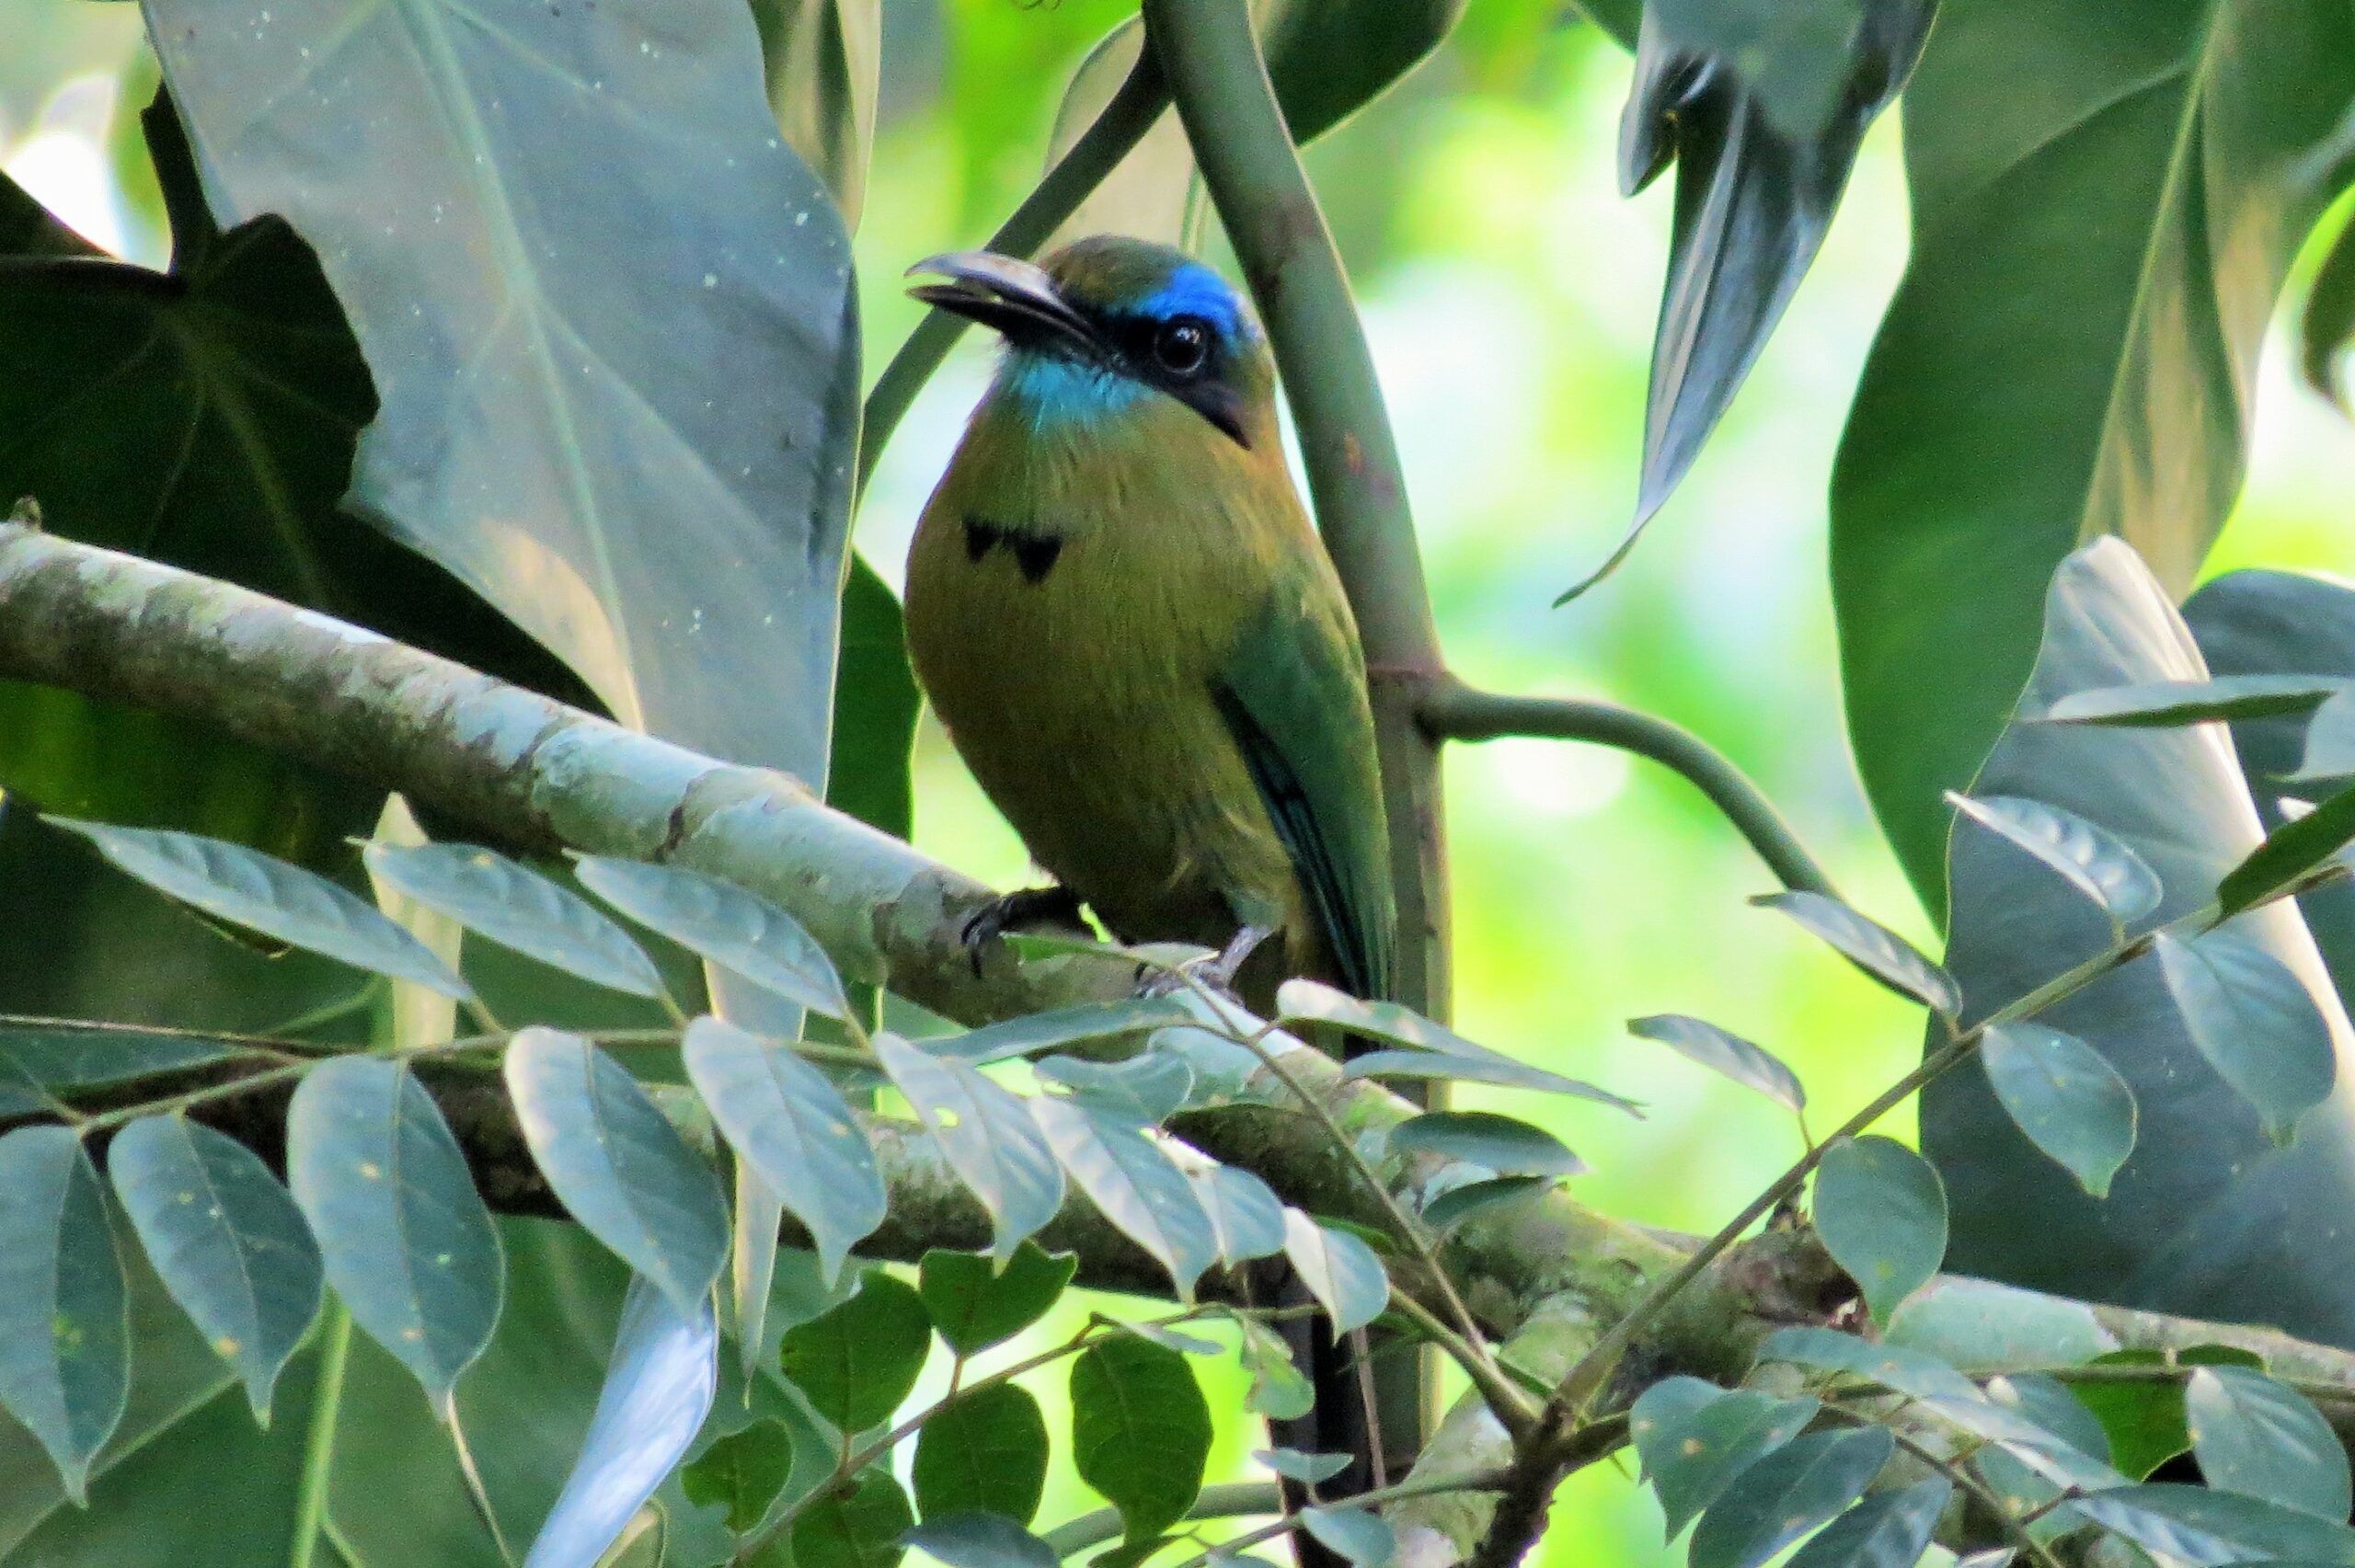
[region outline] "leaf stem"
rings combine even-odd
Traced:
[[[336,1434],[354,1323],[341,1299],[330,1297],[322,1326],[320,1356],[298,1490],[294,1528],[288,1561],[289,1568],[312,1568],[317,1542],[327,1526]]]
[[[1214,1484],[1205,1488],[1181,1518],[1183,1522],[1281,1513],[1283,1505],[1281,1483],[1271,1482],[1244,1482]],[[1125,1526],[1118,1509],[1107,1507],[1077,1517],[1047,1532],[1043,1538],[1060,1558],[1067,1558],[1122,1535]]]
[[[1507,1472],[1498,1468],[1480,1471],[1407,1480],[1387,1487],[1370,1490],[1350,1497],[1344,1506],[1367,1509],[1445,1493],[1499,1490],[1506,1482]],[[1302,1515],[1291,1514],[1220,1544],[1216,1551],[1223,1554],[1235,1553],[1302,1528]],[[1173,1568],[1205,1568],[1212,1553],[1207,1551],[1176,1563]]]

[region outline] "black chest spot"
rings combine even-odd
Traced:
[[[1025,580],[1033,585],[1042,582],[1056,565],[1064,545],[1063,538],[1006,528],[974,515],[964,519],[964,538],[969,561],[979,564],[994,550],[1003,548],[1008,552]]]

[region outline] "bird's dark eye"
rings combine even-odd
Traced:
[[[1211,334],[1207,324],[1195,316],[1178,316],[1162,325],[1155,336],[1153,347],[1155,359],[1165,371],[1177,375],[1191,375],[1201,369],[1209,355]]]

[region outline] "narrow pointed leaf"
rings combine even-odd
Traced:
[[[108,1147],[108,1173],[157,1275],[215,1351],[237,1369],[257,1419],[268,1425],[272,1387],[318,1311],[323,1278],[318,1251],[298,1208],[258,1156],[233,1139],[185,1116],[142,1116],[122,1128]]]
[[[555,1193],[573,1218],[669,1296],[680,1313],[690,1313],[714,1284],[727,1259],[730,1237],[725,1198],[710,1165],[691,1149],[629,1071],[579,1036],[537,1025],[519,1031],[504,1055],[504,1074],[524,1139]]]
[[[2106,1196],[2112,1178],[2133,1151],[2138,1109],[2130,1085],[2101,1055],[2077,1037],[2039,1024],[2025,1022],[1985,1028],[1978,1052],[1996,1097],[2031,1143],[2072,1173],[2089,1196]]]
[[[1113,1040],[1166,1026],[1192,1022],[1192,1014],[1179,997],[1158,995],[1053,1010],[1027,1015],[973,1030],[925,1041],[924,1047],[934,1054],[977,1066],[1079,1044]]]
[[[1821,1404],[1813,1398],[1776,1399],[1755,1391],[1728,1391],[1689,1377],[1674,1377],[1655,1385],[1639,1397],[1631,1413],[1631,1432],[1642,1461],[1644,1477],[1660,1497],[1667,1535],[1672,1539],[1752,1464],[1796,1438],[1817,1415]]]
[[[78,1138],[62,1126],[22,1127],[0,1137],[0,1405],[34,1435],[58,1468],[69,1497],[83,1505],[91,1462],[122,1417],[130,1385],[128,1297],[100,1180]]]
[[[1011,1520],[993,1514],[965,1512],[927,1518],[902,1538],[907,1543],[950,1568],[1055,1568],[1061,1559],[1052,1546]]]
[[[1341,1473],[1354,1461],[1348,1454],[1313,1454],[1289,1448],[1253,1450],[1252,1458],[1275,1474],[1310,1485],[1320,1484]]]
[[[2072,1504],[2081,1514],[2150,1551],[2201,1568],[2276,1561],[2344,1563],[2355,1560],[2355,1532],[2340,1522],[2324,1520],[2257,1499],[2201,1486],[2174,1483],[2146,1483],[2093,1493]]]
[[[2336,1059],[2328,1025],[2296,975],[2265,949],[2230,927],[2186,942],[2162,934],[2154,944],[2156,958],[2195,1047],[2224,1080],[2257,1110],[2275,1143],[2288,1143],[2300,1116],[2328,1096],[2336,1078]]]
[[[1553,1178],[1535,1176],[1504,1176],[1453,1187],[1430,1200],[1423,1207],[1419,1218],[1435,1232],[1442,1235],[1490,1208],[1523,1200],[1553,1186]]]
[[[918,1508],[925,1518],[971,1511],[1000,1516],[1018,1525],[1028,1525],[1036,1515],[1042,1494],[1049,1457],[1049,1432],[1036,1398],[1019,1385],[1005,1383],[970,1391],[926,1422],[919,1436],[910,1477]]]
[[[1776,1331],[1763,1343],[1758,1353],[1762,1361],[1775,1360],[1857,1377],[1918,1400],[1946,1403],[1969,1402],[1979,1397],[1976,1386],[1951,1365],[1921,1350],[1883,1343],[1875,1345],[1850,1333],[1821,1327],[1794,1327]]]
[[[1102,1215],[1168,1270],[1181,1299],[1191,1301],[1194,1283],[1218,1258],[1218,1238],[1189,1181],[1165,1150],[1129,1123],[1070,1101],[1041,1098],[1029,1102],[1034,1118],[1060,1162]]]
[[[928,1354],[932,1323],[916,1289],[880,1269],[869,1269],[855,1297],[787,1333],[782,1345],[782,1369],[818,1413],[844,1434],[865,1431],[888,1420],[913,1390]]]
[[[1391,1527],[1376,1514],[1363,1507],[1336,1506],[1313,1506],[1301,1511],[1301,1524],[1310,1537],[1355,1568],[1382,1568],[1396,1553],[1397,1542]]]
[[[2163,681],[2072,692],[2028,716],[2039,722],[2133,727],[2174,727],[2219,720],[2234,720],[2307,713],[2347,686],[2343,681],[2306,675],[2244,674],[2189,680]]]
[[[1586,1172],[1585,1163],[1550,1133],[1516,1118],[1490,1112],[1435,1111],[1418,1116],[1391,1129],[1387,1147],[1393,1154],[1423,1155],[1476,1163],[1503,1175],[1571,1176]]]
[[[44,819],[87,839],[111,864],[144,884],[211,915],[299,947],[462,1000],[473,995],[469,988],[423,944],[369,903],[323,877],[242,845],[190,833],[121,827],[51,816]]]
[[[2217,895],[2221,914],[2227,918],[2270,899],[2335,856],[2355,839],[2355,786],[2338,791],[2303,816],[2284,822],[2218,884]]]
[[[1691,1568],[1759,1568],[1809,1533],[1844,1511],[1862,1494],[1896,1450],[1893,1436],[1881,1427],[1806,1434],[1747,1468],[1702,1516],[1694,1530],[1688,1553]]]
[[[1219,1259],[1230,1266],[1281,1252],[1284,1244],[1283,1205],[1265,1182],[1251,1172],[1220,1164],[1188,1173],[1217,1240]]]
[[[915,1519],[904,1491],[887,1468],[872,1465],[859,1473],[847,1488],[821,1496],[797,1517],[789,1532],[793,1568],[894,1568],[904,1554],[903,1539]]]
[[[1683,1056],[1763,1094],[1796,1113],[1805,1109],[1805,1090],[1795,1074],[1778,1059],[1753,1043],[1697,1018],[1672,1014],[1644,1017],[1629,1021],[1628,1030],[1636,1036],[1663,1044]]]
[[[1784,913],[1842,954],[1860,970],[1899,993],[1912,998],[1949,1019],[1960,1013],[1961,996],[1952,977],[1892,932],[1835,900],[1815,893],[1796,891],[1762,895],[1751,902]]]
[[[1211,1413],[1185,1356],[1125,1334],[1098,1342],[1074,1359],[1070,1378],[1073,1459],[1079,1476],[1119,1509],[1129,1541],[1145,1540],[1182,1517],[1200,1492],[1212,1440]]]
[[[1948,1220],[1943,1187],[1935,1169],[1913,1150],[1884,1137],[1867,1136],[1836,1143],[1825,1155],[1818,1170],[1814,1210],[1816,1227],[1831,1256],[1855,1280],[1876,1319],[1885,1323],[1899,1303],[1935,1276],[1945,1253]]]
[[[1792,1556],[1786,1568],[1913,1568],[1925,1554],[1939,1518],[1952,1494],[1952,1483],[1939,1475],[1903,1488],[1869,1496],[1832,1522]]]
[[[1075,1254],[1046,1253],[1034,1242],[1025,1242],[1000,1266],[982,1255],[936,1249],[925,1253],[920,1265],[918,1288],[923,1304],[942,1338],[956,1353],[967,1356],[1013,1337],[1043,1317],[1070,1284],[1078,1264]]]
[[[783,1044],[767,1041],[713,1016],[693,1020],[685,1034],[683,1053],[687,1072],[728,1141],[762,1178],[776,1199],[809,1229],[824,1279],[831,1284],[850,1249],[881,1225],[888,1213],[888,1196],[868,1139],[846,1100],[827,1077]]]
[[[1603,1104],[1640,1117],[1640,1104],[1590,1084],[1498,1056],[1463,1056],[1430,1050],[1376,1050],[1351,1059],[1343,1069],[1345,1077],[1449,1081],[1481,1083],[1560,1094]]]
[[[499,1239],[461,1150],[431,1096],[405,1067],[382,1059],[345,1055],[312,1069],[293,1098],[287,1119],[289,1185],[320,1249],[327,1279],[358,1324],[415,1375],[437,1405],[446,1402],[457,1377],[483,1352],[499,1316],[505,1276]]]
[[[1335,1025],[1355,1035],[1448,1056],[1491,1059],[1521,1066],[1515,1059],[1473,1041],[1399,1003],[1362,1001],[1323,982],[1296,979],[1282,983],[1277,996],[1278,1022],[1287,1024],[1317,1024]]]
[[[2251,1496],[2336,1522],[2345,1522],[2354,1501],[2346,1450],[2327,1423],[2303,1394],[2257,1372],[2232,1367],[2201,1367],[2193,1371],[2185,1387],[2187,1429],[2204,1481],[2211,1487]]]
[[[698,1298],[683,1314],[665,1291],[640,1276],[632,1279],[594,1413],[571,1471],[530,1549],[523,1568],[557,1568],[597,1560],[622,1534],[692,1445],[715,1401],[719,1335],[711,1302]]]
[[[2016,796],[1993,796],[1982,799],[1949,792],[1948,800],[1961,814],[2043,863],[2123,925],[2138,921],[2156,908],[2164,893],[2155,875],[2132,848],[2109,831],[2063,808]]]
[[[1044,1057],[1033,1065],[1040,1079],[1071,1091],[1074,1099],[1095,1110],[1137,1126],[1158,1126],[1185,1104],[1193,1089],[1194,1074],[1185,1059],[1173,1051],[1147,1049],[1116,1062],[1106,1062],[1060,1056]]]
[[[1344,1231],[1316,1222],[1296,1209],[1284,1210],[1285,1253],[1303,1282],[1329,1315],[1337,1337],[1371,1322],[1386,1308],[1389,1297],[1389,1279],[1379,1259],[1368,1245]]]
[[[728,1285],[740,1369],[748,1379],[758,1369],[764,1356],[772,1291],[776,1280],[780,1229],[786,1211],[781,1198],[746,1158],[734,1161]],[[839,1278],[839,1265],[821,1283],[832,1287]]]
[[[369,870],[378,881],[496,942],[592,983],[627,993],[656,999],[664,993],[660,974],[643,950],[617,925],[580,897],[521,864],[477,845],[440,842],[408,845],[371,842],[362,853]]]
[[[1056,1216],[1064,1196],[1064,1174],[1022,1100],[961,1062],[938,1060],[890,1034],[877,1034],[873,1046],[881,1065],[938,1144],[950,1165],[992,1217],[994,1230],[993,1254],[1003,1259]]]
[[[679,867],[587,855],[576,864],[580,883],[626,915],[718,965],[793,1002],[829,1017],[840,1018],[847,1005],[840,979],[823,950],[792,917],[765,899],[730,883]]]

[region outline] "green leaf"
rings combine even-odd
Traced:
[[[1634,1036],[1664,1044],[1683,1056],[1761,1093],[1796,1114],[1805,1109],[1805,1090],[1794,1073],[1775,1057],[1752,1042],[1697,1018],[1671,1014],[1648,1016],[1629,1021],[1627,1027]]]
[[[924,1047],[935,1055],[978,1066],[1078,1044],[1114,1040],[1168,1025],[1191,1023],[1194,1015],[1178,996],[1157,995],[1063,1008],[1016,1018],[961,1034],[926,1040]]]
[[[2155,875],[2130,845],[2099,826],[2061,807],[2014,795],[1977,799],[1951,791],[1947,799],[1959,813],[2043,863],[2123,926],[2142,919],[2158,906],[2164,892]]]
[[[1255,1318],[1237,1319],[1240,1335],[1239,1358],[1251,1381],[1246,1395],[1246,1408],[1275,1421],[1295,1420],[1307,1414],[1315,1403],[1315,1391],[1307,1377],[1301,1372],[1282,1334]]]
[[[1851,1375],[1925,1402],[1965,1403],[1980,1399],[1976,1385],[1945,1360],[1923,1351],[1887,1343],[1874,1344],[1841,1331],[1808,1326],[1777,1330],[1762,1344],[1757,1356],[1762,1362],[1778,1360],[1831,1372]]]
[[[2355,1562],[2355,1530],[2253,1498],[2191,1484],[2145,1483],[2099,1492],[2078,1499],[2072,1506],[2096,1522],[2151,1551],[2204,1568],[2269,1560],[2311,1560],[2317,1562]]]
[[[843,595],[839,661],[833,693],[833,752],[826,785],[826,803],[895,837],[907,840],[913,832],[912,752],[922,701],[910,666],[901,608],[890,589],[855,551]]]
[[[1894,1439],[1886,1428],[1868,1428],[1812,1434],[1799,1436],[1745,1469],[1700,1517],[1687,1553],[1691,1568],[1758,1568],[1856,1501],[1894,1452]]]
[[[822,779],[859,382],[848,237],[821,183],[783,143],[751,63],[756,38],[748,8],[733,0],[684,0],[666,8],[658,47],[637,17],[610,6],[550,6],[484,29],[465,5],[436,0],[397,17],[355,0],[281,11],[258,39],[222,0],[155,0],[146,10],[160,60],[224,222],[277,212],[311,240],[382,384],[383,407],[358,458],[353,501],[465,582],[577,670],[624,722],[730,761]],[[380,134],[348,143],[325,178],[313,154],[364,123]],[[649,192],[660,192],[666,222],[644,222]],[[341,88],[311,90],[330,58]]]
[[[925,1253],[919,1268],[919,1294],[934,1327],[955,1353],[967,1356],[1013,1337],[1043,1317],[1069,1285],[1078,1263],[1074,1253],[1048,1254],[1034,1242],[1024,1242],[999,1266],[982,1255],[935,1249]]]
[[[794,1456],[790,1436],[780,1422],[764,1418],[715,1441],[679,1473],[686,1498],[700,1505],[724,1505],[729,1530],[741,1535],[754,1528],[767,1515],[791,1473]]]
[[[1814,1211],[1816,1228],[1833,1260],[1855,1280],[1876,1319],[1885,1323],[1897,1305],[1934,1276],[1944,1256],[1948,1233],[1945,1193],[1936,1169],[1912,1150],[1887,1138],[1868,1136],[1837,1142],[1825,1153],[1817,1173]]]
[[[2137,1107],[2130,1085],[2097,1051],[2074,1036],[2030,1021],[1985,1028],[1978,1052],[1994,1095],[2032,1143],[2070,1173],[2092,1197],[2106,1197],[2112,1179],[2134,1147]]]
[[[1285,1253],[1303,1284],[1326,1310],[1337,1337],[1372,1322],[1388,1305],[1390,1281],[1377,1255],[1363,1242],[1341,1230],[1317,1223],[1296,1208],[1284,1209]]]
[[[1027,1390],[1009,1382],[971,1390],[926,1422],[919,1436],[911,1475],[917,1505],[926,1519],[970,1510],[1002,1516],[1018,1525],[1028,1525],[1036,1515],[1042,1494],[1048,1460],[1049,1434],[1037,1401]]]
[[[2177,727],[2208,722],[2304,714],[2346,687],[2344,681],[2305,675],[2237,674],[2210,678],[2163,680],[2073,691],[2056,697],[2039,710],[2025,710],[2021,716],[2034,722],[2132,727]]]
[[[1396,1553],[1397,1542],[1390,1525],[1367,1508],[1346,1506],[1312,1506],[1301,1510],[1301,1524],[1310,1537],[1355,1568],[1382,1568]]]
[[[905,1552],[902,1542],[915,1520],[905,1494],[886,1468],[870,1465],[845,1487],[839,1487],[813,1502],[796,1519],[789,1533],[794,1568],[894,1568]]]
[[[267,1425],[273,1385],[318,1311],[323,1281],[319,1254],[299,1210],[259,1157],[234,1139],[181,1116],[152,1116],[132,1121],[119,1131],[108,1148],[108,1174],[159,1277],[215,1351],[237,1368],[257,1420]]]
[[[1063,1172],[1022,1100],[961,1062],[938,1060],[889,1033],[878,1033],[872,1041],[878,1059],[959,1177],[990,1214],[994,1229],[993,1254],[1002,1259],[1057,1215],[1065,1192]]]
[[[129,1082],[232,1059],[238,1049],[227,1042],[178,1030],[62,1020],[53,1023],[0,1025],[0,1115],[45,1110],[40,1091],[56,1093]]]
[[[1166,1151],[1127,1122],[1075,1103],[1041,1097],[1029,1102],[1033,1116],[1058,1160],[1102,1216],[1168,1270],[1180,1299],[1190,1303],[1194,1283],[1218,1259],[1218,1237],[1189,1179]]]
[[[1277,1022],[1288,1026],[1304,1024],[1331,1025],[1353,1035],[1446,1056],[1491,1059],[1522,1066],[1517,1059],[1473,1041],[1397,1002],[1362,1001],[1323,982],[1297,979],[1284,981],[1277,994]]]
[[[888,1215],[888,1196],[870,1144],[851,1106],[826,1075],[780,1043],[768,1041],[715,1017],[694,1019],[685,1032],[683,1053],[686,1071],[729,1143],[779,1200],[810,1230],[824,1282],[833,1282],[851,1248],[880,1226]]]
[[[1936,1524],[1952,1494],[1952,1483],[1939,1475],[1905,1487],[1868,1496],[1833,1521],[1792,1556],[1786,1568],[1914,1568],[1927,1551]]]
[[[2323,396],[2337,401],[2344,410],[2351,405],[2348,386],[2334,371],[2335,364],[2355,337],[2355,220],[2342,226],[2315,273],[2301,313],[2301,370],[2309,386]]]
[[[1867,976],[1950,1020],[1960,1013],[1961,996],[1953,978],[1894,933],[1833,899],[1809,891],[1787,891],[1758,896],[1751,900],[1756,906],[1779,910],[1830,945]]]
[[[1647,1481],[1658,1494],[1664,1515],[1666,1533],[1671,1539],[1723,1494],[1732,1482],[1755,1462],[1798,1436],[1821,1408],[1812,1397],[1780,1400],[1752,1390],[1729,1391],[1682,1375],[1662,1380],[1645,1391],[1631,1411],[1631,1428]]]
[[[2219,929],[2185,943],[2162,933],[2154,943],[2155,956],[2199,1053],[2257,1110],[2276,1143],[2288,1143],[2301,1116],[2329,1095],[2338,1065],[2328,1025],[2295,974],[2252,938],[2234,929]]]
[[[2103,1427],[2118,1469],[2131,1480],[2143,1480],[2168,1459],[2189,1450],[2183,1379],[2163,1373],[2146,1379],[2083,1381],[2073,1385],[2074,1395],[2093,1413]],[[2262,1370],[2260,1359],[2234,1346],[2196,1346],[2177,1354],[2173,1364],[2235,1366]],[[2089,1366],[2168,1368],[2172,1363],[2158,1351],[2114,1350],[2093,1359]]]
[[[1352,1079],[1377,1078],[1475,1082],[1560,1094],[1606,1104],[1640,1117],[1642,1111],[1638,1104],[1581,1082],[1500,1057],[1453,1055],[1433,1050],[1374,1050],[1349,1059],[1343,1076]]]
[[[927,1553],[949,1568],[1055,1568],[1061,1558],[1051,1545],[1009,1519],[993,1514],[961,1513],[928,1518],[903,1538],[905,1543]]]
[[[1948,788],[1966,788],[1995,742],[2035,659],[2045,587],[2058,564],[2090,537],[2120,534],[2151,563],[2169,598],[2187,592],[2240,486],[2257,359],[2283,277],[2336,192],[2326,152],[2343,114],[2355,49],[2336,0],[2183,0],[2160,13],[2125,11],[2096,0],[1957,0],[1943,6],[1905,97],[1905,150],[1913,225],[1910,269],[1881,323],[1842,443],[1832,488],[1832,568],[1851,735],[1871,800],[1926,905],[1941,908]]]
[[[287,1116],[288,1183],[321,1251],[327,1276],[358,1324],[416,1376],[438,1407],[447,1406],[456,1378],[480,1356],[499,1318],[504,1277],[499,1239],[458,1145],[431,1096],[406,1067],[382,1059],[345,1055],[311,1070],[293,1096]]]
[[[103,1186],[78,1138],[62,1126],[22,1127],[0,1137],[0,1405],[34,1434],[57,1467],[71,1499],[84,1505],[92,1460],[123,1416],[129,1380],[127,1296]]]
[[[1422,1208],[1419,1218],[1435,1232],[1442,1235],[1488,1209],[1531,1197],[1555,1185],[1552,1178],[1534,1176],[1507,1176],[1454,1186],[1430,1199]]]
[[[2315,708],[2307,727],[2304,750],[2297,770],[2288,782],[2302,783],[2333,780],[2355,773],[2355,688],[2341,688]]]
[[[53,816],[44,818],[91,841],[107,860],[132,876],[215,918],[250,928],[280,941],[461,1000],[471,998],[471,990],[420,942],[370,904],[321,876],[244,846],[190,833],[128,828]]]
[[[1393,1155],[1419,1155],[1469,1162],[1502,1174],[1568,1176],[1585,1173],[1585,1163],[1552,1135],[1522,1120],[1495,1113],[1435,1111],[1418,1116],[1394,1127],[1389,1134],[1387,1147]]]
[[[1276,1475],[1309,1485],[1321,1484],[1346,1471],[1353,1461],[1352,1456],[1345,1454],[1311,1454],[1290,1448],[1280,1448],[1253,1450],[1252,1458]]]
[[[1231,1266],[1282,1251],[1284,1241],[1283,1207],[1281,1200],[1260,1177],[1238,1167],[1218,1165],[1189,1172],[1189,1177],[1216,1237],[1219,1260]]]
[[[1119,1061],[1106,1062],[1054,1055],[1034,1062],[1034,1070],[1041,1079],[1071,1091],[1075,1101],[1095,1112],[1137,1127],[1156,1127],[1184,1105],[1194,1089],[1194,1074],[1189,1063],[1174,1050],[1148,1048]]]
[[[596,1562],[619,1540],[690,1448],[715,1403],[719,1337],[713,1304],[706,1296],[676,1307],[663,1289],[640,1275],[631,1280],[599,1399],[572,1469],[534,1538],[527,1561],[559,1562]]]
[[[880,0],[757,0],[752,10],[760,31],[768,99],[787,143],[821,178],[849,226],[856,226],[862,203],[874,127],[880,63]]]
[[[2188,1432],[2204,1480],[2210,1486],[2255,1497],[2339,1523],[2346,1521],[2355,1499],[2345,1449],[2328,1424],[2301,1393],[2259,1373],[2230,1367],[2202,1367],[2193,1370],[2184,1389]]]
[[[2117,1347],[2117,1341],[2092,1309],[2079,1300],[2038,1294],[1991,1281],[1947,1276],[1936,1280],[1909,1299],[1891,1318],[1884,1342],[1929,1353],[1959,1368],[1991,1372],[2019,1366],[2063,1367],[2087,1362]]]
[[[1132,1336],[1118,1335],[1095,1343],[1074,1360],[1070,1377],[1073,1456],[1079,1476],[1118,1509],[1131,1542],[1147,1539],[1181,1518],[1199,1494],[1212,1436],[1210,1411],[1184,1356]]]
[[[847,1006],[840,979],[823,950],[792,917],[768,901],[731,883],[683,868],[586,855],[577,862],[577,876],[584,886],[633,919],[729,970],[804,1008],[839,1019]]]
[[[593,984],[651,999],[664,995],[661,979],[651,960],[621,928],[569,890],[494,852],[475,845],[440,842],[408,845],[372,842],[362,852],[369,871],[378,881],[488,938]]]
[[[518,1032],[504,1054],[504,1075],[525,1142],[568,1212],[638,1272],[662,1288],[682,1313],[691,1313],[717,1279],[728,1254],[729,1234],[726,1200],[709,1163],[688,1145],[630,1072],[579,1036],[534,1025]]]
[[[2289,888],[2355,840],[2355,786],[2336,792],[2309,813],[2277,826],[2260,845],[2221,880],[2217,891],[2221,913],[2226,918],[2259,905]]]
[[[928,1354],[932,1322],[915,1288],[879,1268],[867,1272],[856,1297],[787,1332],[782,1344],[783,1370],[817,1413],[846,1435],[864,1431],[886,1422],[913,1390]]]

